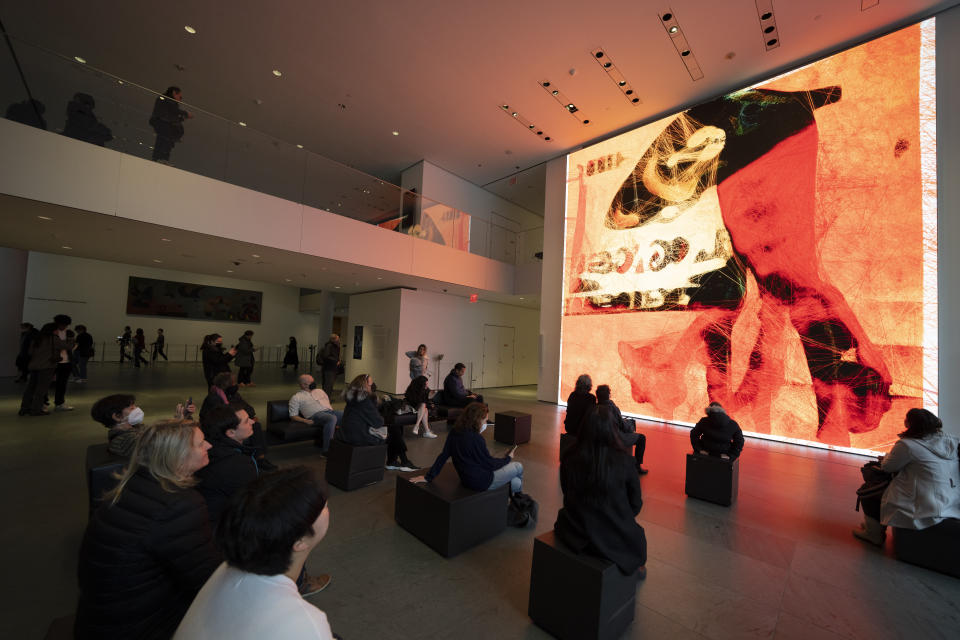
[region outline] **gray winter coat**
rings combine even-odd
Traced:
[[[939,432],[921,439],[911,438],[900,438],[880,464],[883,471],[896,474],[883,495],[881,505],[881,523],[892,526],[913,529],[926,529],[948,518],[960,518],[960,462],[958,458],[958,440],[952,436]]]

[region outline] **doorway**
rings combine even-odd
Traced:
[[[515,328],[511,326],[489,325],[484,324],[483,333],[482,370],[481,373],[480,386],[484,388],[491,387],[511,386],[514,382],[515,334]]]

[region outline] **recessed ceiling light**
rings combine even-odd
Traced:
[[[393,131],[392,130],[392,135],[397,136],[399,136],[399,131],[395,131],[397,130]]]
[[[239,126],[246,127],[247,125],[246,123],[242,121],[238,121]]]
[[[505,110],[509,109],[509,105],[505,104],[504,104],[500,106],[502,107],[501,108]]]
[[[74,60],[80,63],[84,64],[87,62],[86,59],[83,58],[79,56],[74,56]]]
[[[282,72],[280,70],[274,69],[272,72],[272,74],[276,77],[280,77],[282,76]]]
[[[72,247],[70,246],[64,245],[63,244],[62,249],[71,250],[72,250]]]
[[[668,21],[673,17],[671,13],[666,13],[662,15],[662,20],[666,22],[667,21]]]
[[[225,271],[228,273],[232,273],[235,271],[231,270],[229,270],[229,269]]]
[[[377,280],[382,280],[382,277],[379,277],[378,275]]]
[[[298,144],[295,146],[299,149],[303,149],[304,148],[302,144]]]
[[[262,257],[258,254],[250,254],[253,256],[251,257],[258,258]]]
[[[524,300],[524,297],[521,297],[518,299],[523,300]]]
[[[196,34],[197,30],[193,27],[185,24],[184,28],[187,33],[192,34]]]
[[[289,278],[285,278],[286,283],[287,282],[291,282],[291,279]]]
[[[669,27],[668,32],[671,34],[677,33],[679,31],[679,27],[675,25]]]
[[[161,238],[161,241],[166,242],[170,242],[172,241],[168,238]]]
[[[162,260],[158,259],[153,259],[153,262],[156,263],[162,263]]]
[[[340,289],[341,287],[338,285],[333,288],[337,289]]]
[[[50,217],[41,215],[37,215],[38,219],[47,221],[51,221],[53,219]]]

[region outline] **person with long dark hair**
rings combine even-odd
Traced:
[[[143,428],[129,462],[122,472],[116,487],[105,495],[103,504],[96,512],[87,527],[80,550],[78,578],[80,594],[74,630],[77,639],[112,638],[164,639],[171,637],[198,591],[220,563],[220,555],[214,547],[205,499],[193,488],[198,483],[193,474],[208,464],[208,445],[200,428],[190,420],[165,420]]]
[[[960,462],[958,458],[958,439],[942,432],[942,421],[927,409],[913,408],[907,412],[904,422],[905,429],[888,454],[879,458],[880,471],[895,474],[879,500],[860,499],[863,515],[863,522],[852,534],[862,540],[878,545],[883,544],[886,526],[920,530],[931,527],[949,518],[960,518]]]
[[[299,364],[298,345],[295,337],[291,336],[287,347],[281,368],[285,370],[288,365],[292,365],[295,372],[298,368]]]
[[[491,456],[481,433],[486,429],[486,420],[489,410],[486,404],[475,402],[468,405],[457,419],[456,423],[448,433],[443,450],[425,476],[414,481],[424,480],[430,482],[440,473],[448,458],[452,458],[454,466],[463,485],[475,491],[493,490],[509,483],[511,495],[522,491],[523,464],[513,460],[515,448],[510,451],[507,456],[498,458]]]
[[[235,348],[225,351],[223,347],[223,337],[216,333],[206,335],[201,347],[203,372],[207,385],[207,389],[213,385],[213,378],[219,373],[226,372],[230,372],[230,368],[229,363],[235,356],[237,352]]]
[[[437,438],[437,435],[430,429],[429,420],[429,413],[428,406],[430,391],[428,387],[428,380],[426,376],[420,375],[412,380],[408,386],[404,394],[406,402],[417,410],[417,421],[414,426],[412,432],[415,436],[421,434],[426,438]]]
[[[581,425],[589,412],[597,403],[597,397],[591,392],[592,386],[592,378],[587,374],[582,374],[576,379],[575,387],[568,397],[566,413],[564,419],[564,428],[566,433],[576,436]]]
[[[27,368],[29,372],[29,378],[22,398],[19,416],[29,415],[33,416],[48,415],[48,411],[44,409],[44,401],[51,383],[54,379],[63,349],[68,349],[71,345],[57,334],[57,323],[47,323],[41,327],[40,331],[32,334],[28,351],[28,359]]]
[[[646,575],[647,544],[644,530],[635,520],[642,507],[641,488],[634,461],[620,438],[617,413],[607,406],[599,405],[590,412],[581,427],[576,443],[563,454],[560,467],[560,481],[563,494],[563,507],[558,513],[555,529],[557,538],[575,552],[596,555],[615,563],[624,575],[634,574],[641,579]]]

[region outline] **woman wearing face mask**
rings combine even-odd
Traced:
[[[137,436],[144,421],[144,410],[136,405],[135,396],[127,394],[116,394],[102,398],[95,403],[91,409],[91,417],[109,429],[108,436],[109,445],[108,449],[111,453],[129,458],[135,446]],[[188,418],[195,413],[196,407],[192,404],[186,406],[179,404],[175,407],[174,419],[181,419]]]
[[[481,433],[485,430],[488,407],[484,403],[475,402],[468,405],[460,415],[452,429],[448,433],[443,450],[426,476],[413,479],[413,481],[432,481],[441,471],[448,458],[452,458],[454,466],[463,485],[475,491],[494,490],[510,482],[512,495],[518,493],[522,490],[523,467],[521,463],[512,460],[515,448],[510,451],[507,456],[500,458],[491,457]]]
[[[116,488],[107,494],[88,525],[80,550],[78,577],[80,594],[74,630],[74,638],[170,638],[198,591],[220,562],[220,557],[214,546],[205,501],[195,489],[194,473],[208,463],[208,445],[198,425],[188,420],[166,420],[142,428],[128,465],[123,471]]]
[[[229,362],[235,357],[237,352],[235,348],[225,351],[223,347],[223,338],[218,334],[214,333],[206,336],[201,347],[203,372],[208,388],[213,385],[213,378],[219,373],[226,372],[230,372]]]

